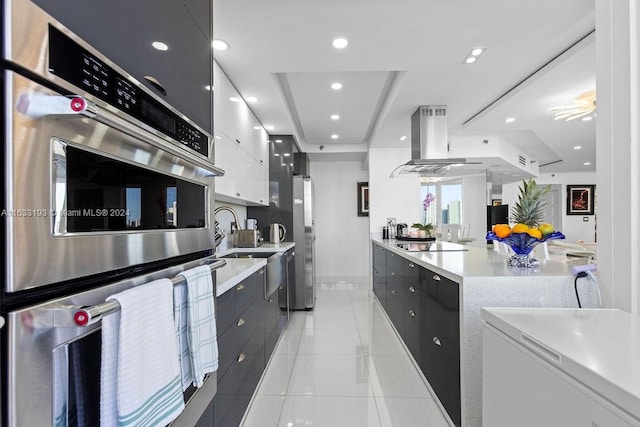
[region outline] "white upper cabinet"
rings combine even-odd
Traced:
[[[225,170],[225,175],[216,179],[215,193],[218,200],[244,205],[260,205],[267,206],[269,190],[268,157],[269,137],[266,131],[237,92],[222,70],[214,62],[214,118],[215,136],[214,140],[215,156],[215,165]]]

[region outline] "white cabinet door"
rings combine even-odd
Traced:
[[[259,205],[268,206],[269,198],[269,192],[268,169],[254,160],[254,165],[252,178],[252,200],[255,204]]]
[[[214,117],[215,127],[223,132],[226,136],[235,141],[246,146],[246,151],[250,152],[251,136],[250,132],[252,115],[247,105],[236,90],[231,82],[216,63],[214,66],[214,77],[215,81],[214,88]]]
[[[238,169],[236,165],[239,149],[236,143],[216,129],[214,138],[215,160],[215,165],[221,168],[225,171],[224,176],[215,178],[215,193],[220,195],[229,196],[233,195],[237,192],[238,180],[237,173]]]
[[[252,114],[251,137],[251,146],[250,153],[254,159],[256,159],[261,165],[268,165],[269,141],[269,136],[266,130],[261,125],[259,121]]]

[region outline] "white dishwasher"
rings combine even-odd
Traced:
[[[490,427],[514,426],[595,427],[640,426],[640,317],[617,310],[522,308],[486,308],[482,310],[483,326],[483,426]]]

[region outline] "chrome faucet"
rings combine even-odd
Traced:
[[[235,222],[237,230],[242,228],[238,217],[236,213],[232,207],[226,206],[222,205],[224,206],[220,206],[214,210],[214,218],[217,213],[224,210],[230,212],[232,215]]]

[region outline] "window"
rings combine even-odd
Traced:
[[[429,223],[433,224],[437,226],[445,224],[459,224],[463,222],[462,211],[463,204],[462,197],[462,183],[458,182],[447,182],[445,183],[423,183],[421,189],[421,200],[420,207],[422,214],[422,220],[424,224]]]

